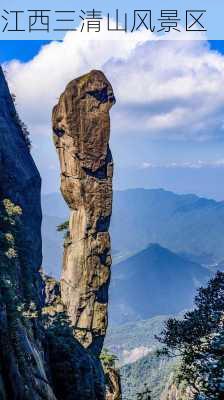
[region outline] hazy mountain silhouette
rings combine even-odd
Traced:
[[[113,212],[111,230],[114,264],[144,249],[150,243],[158,243],[176,253],[181,253],[185,258],[205,264],[213,264],[218,263],[224,259],[224,237],[222,233],[224,229],[224,202],[200,198],[195,195],[180,195],[160,189],[132,189],[124,191],[114,192]],[[61,261],[63,236],[56,232],[56,226],[65,220],[68,215],[68,208],[59,192],[43,196],[42,203],[44,216],[42,229],[43,239],[44,265],[48,272],[58,275],[61,267]]]
[[[144,250],[137,254],[114,266],[112,273],[112,280],[110,292],[110,313],[111,323],[115,324],[119,324],[137,319],[146,319],[156,315],[176,314],[181,311],[192,307],[196,289],[207,281],[211,275],[210,271],[198,264],[191,262],[156,244],[151,244]]]

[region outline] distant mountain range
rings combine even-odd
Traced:
[[[150,244],[148,248],[114,266],[112,273],[112,280],[110,290],[110,318],[111,324],[122,324],[129,321],[145,319],[158,315],[176,314],[185,309],[191,308],[193,304],[193,298],[196,292],[196,288],[206,283],[211,275],[209,270],[196,263],[187,260],[157,244]]]
[[[117,256],[128,253],[131,254],[145,248],[150,243],[157,243],[177,253],[181,252],[193,256],[200,257],[201,262],[208,263],[224,260],[224,203],[197,197],[196,195],[179,195],[160,189],[156,190],[136,189],[114,193],[114,204],[111,228],[113,249],[116,251]]]
[[[179,195],[162,190],[133,189],[114,193],[113,216],[111,226],[112,243],[114,264],[112,270],[112,279],[110,296],[112,301],[110,311],[111,323],[121,323],[149,317],[158,314],[165,314],[176,313],[186,308],[191,307],[196,288],[208,279],[210,272],[199,264],[213,264],[222,267],[224,258],[224,202],[218,202],[198,197],[194,195]],[[68,219],[69,211],[62,197],[58,192],[43,197],[42,201],[43,213],[43,224],[42,229],[43,237],[44,269],[50,274],[59,277],[62,263],[63,243],[63,234],[56,232],[56,226]]]
[[[200,198],[195,195],[179,195],[160,189],[132,189],[124,191],[114,192],[113,213],[111,230],[114,264],[146,248],[149,243],[157,243],[177,253],[181,253],[187,258],[205,264],[215,264],[224,260],[224,202]],[[62,236],[56,232],[56,226],[68,217],[69,211],[60,193],[53,193],[42,197],[43,216],[43,236],[44,266],[48,271],[58,275],[61,267]]]
[[[160,189],[151,190],[141,189],[133,189],[114,193],[113,215],[111,226],[111,230],[114,264],[112,268],[112,276],[110,294],[109,314],[110,324],[105,346],[118,355],[121,364],[126,364],[121,367],[123,394],[124,400],[136,400],[136,394],[142,390],[145,382],[152,388],[151,400],[158,400],[173,369],[174,363],[165,359],[160,359],[154,354],[158,344],[155,338],[162,330],[165,319],[192,307],[196,288],[206,283],[212,273],[212,269],[224,269],[224,202],[219,202],[198,197],[194,195],[179,195]],[[63,234],[57,232],[56,227],[68,218],[69,211],[60,194],[54,193],[43,197],[42,201],[43,213],[43,224],[42,228],[43,238],[44,268],[50,274],[59,277],[62,263],[63,241]]]

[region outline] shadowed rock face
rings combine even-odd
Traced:
[[[39,270],[42,262],[41,245],[41,217],[40,194],[41,180],[26,143],[11,96],[8,89],[3,73],[0,67],[0,242],[0,400],[105,400],[105,394],[104,376],[99,360],[91,354],[74,338],[73,333],[67,321],[67,317],[60,299],[60,286],[52,278],[41,276]],[[16,245],[17,254],[9,257],[5,250],[8,235],[13,224],[4,220],[3,205],[6,198],[11,205],[11,210],[18,205],[22,212],[21,219],[17,225],[17,232],[12,242]]]
[[[22,217],[23,227],[20,233],[23,242],[26,243],[26,260],[34,274],[38,271],[42,263],[41,223],[41,207],[40,200],[41,178],[30,153],[16,116],[16,111],[1,68],[0,69],[0,161],[0,199],[7,198],[11,199],[14,203],[20,205],[23,211]]]
[[[20,126],[19,126],[14,105],[1,68],[0,70],[0,200],[9,199],[21,207],[23,212],[18,233],[20,240],[19,256],[15,265],[15,280],[9,284],[16,286],[17,296],[24,300],[28,291],[32,293],[32,300],[39,309],[43,303],[43,297],[41,291],[41,278],[38,272],[42,262],[41,245],[41,235],[40,231],[41,223],[40,188],[41,180],[26,143]],[[9,297],[4,281],[3,273],[5,258],[1,247],[0,253],[0,271],[1,275],[0,290],[0,357],[1,361],[0,374],[0,398],[4,400],[14,399],[25,400],[33,399],[38,400],[56,400],[48,379],[48,368],[43,357],[42,328],[36,318],[33,323],[28,322],[24,325],[24,318],[12,309],[13,300]],[[2,233],[2,226],[0,226],[0,233]]]
[[[112,189],[113,163],[111,153],[109,148],[110,124],[109,110],[115,102],[112,87],[102,72],[98,71],[91,72],[69,83],[53,111],[53,121],[54,141],[59,156],[61,168],[61,190],[64,198],[71,210],[69,229],[69,233],[65,243],[63,269],[61,281],[62,300],[68,310],[73,325],[75,329],[75,335],[80,342],[98,355],[101,351],[107,326],[108,289],[110,278],[111,257],[110,252],[111,245],[108,231],[112,209]]]

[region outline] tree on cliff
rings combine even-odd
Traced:
[[[102,364],[104,368],[104,370],[107,370],[111,368],[116,368],[116,361],[118,361],[118,357],[115,355],[109,352],[110,351],[106,348],[105,347],[101,353],[100,357]]]
[[[100,358],[103,368],[105,376],[106,390],[106,398],[110,399],[119,400],[121,399],[121,385],[120,372],[116,365],[118,358],[115,354],[110,353],[108,349],[104,348],[101,353]]]
[[[0,261],[1,265],[0,274],[0,302],[3,302],[9,309],[12,313],[17,312],[17,307],[19,303],[18,299],[17,276],[17,260],[18,256],[17,239],[17,235],[18,229],[19,219],[22,213],[21,208],[12,203],[9,199],[4,199],[0,204]]]
[[[27,126],[21,119],[17,111],[16,104],[16,96],[15,94],[11,94],[11,97],[14,104],[15,109],[15,113],[14,117],[15,123],[19,126],[21,130],[26,144],[29,150],[31,149],[31,145],[30,134],[29,130]]]
[[[9,314],[11,312],[15,317],[18,313],[19,318],[29,317],[31,314],[36,315],[36,305],[37,299],[33,292],[33,287],[34,283],[32,277],[32,272],[27,264],[26,249],[26,244],[21,236],[21,231],[23,228],[21,219],[22,213],[21,207],[15,204],[9,199],[5,199],[0,202],[0,286],[0,302],[2,301],[6,305]]]
[[[31,358],[27,359],[28,352],[24,351],[22,344],[24,328],[31,329],[28,320],[32,310],[36,317],[36,309],[32,308],[36,305],[31,304],[29,296],[27,296],[27,287],[30,283],[30,280],[23,287],[23,280],[17,277],[24,274],[27,276],[26,271],[26,265],[22,262],[23,260],[21,252],[19,235],[20,231],[22,210],[20,206],[16,205],[9,199],[4,199],[0,204],[0,299],[1,315],[0,338],[0,351],[1,365],[4,365],[4,373],[6,377],[10,369],[14,375],[16,380],[17,368],[20,373],[21,380],[26,383],[26,396],[24,391],[24,400],[28,400],[32,388],[35,383],[33,378],[30,374],[30,366],[32,362]],[[13,364],[16,359],[16,365]]]
[[[192,389],[196,400],[220,400],[224,398],[224,273],[218,271],[216,276],[210,280],[206,288],[200,288],[195,299],[195,309],[185,314],[183,319],[179,320],[172,318],[167,321],[165,328],[158,339],[165,345],[161,352],[171,356],[181,356],[181,361],[178,379],[179,381],[186,380],[188,384]]]
[[[69,220],[67,220],[61,224],[57,226],[57,231],[60,232],[64,232],[64,239],[66,239],[69,235]]]

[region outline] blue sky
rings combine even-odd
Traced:
[[[17,59],[25,62],[31,59],[37,54],[41,47],[43,45],[47,43],[46,41],[37,41],[39,40],[31,41],[22,40],[20,41],[6,41],[2,40],[1,42],[0,40],[0,63],[4,62],[9,61],[13,59]]]
[[[86,48],[73,44],[71,36],[60,43],[52,43],[40,41],[0,41],[0,62],[6,65],[8,79],[13,92],[16,91],[18,108],[23,119],[27,122],[32,134],[33,154],[40,170],[43,180],[43,192],[58,191],[59,183],[58,161],[51,139],[50,116],[51,109],[67,82],[78,75],[98,66],[104,70],[116,90],[117,104],[112,111],[112,126],[111,145],[116,165],[115,186],[122,189],[130,187],[163,187],[180,193],[193,192],[204,196],[224,199],[223,179],[224,175],[224,143],[222,130],[224,125],[224,100],[217,85],[217,79],[224,79],[220,65],[224,62],[224,42],[217,41],[201,44],[185,42],[150,43],[146,41],[138,45],[118,44],[113,43],[114,48],[111,55],[103,42],[97,48],[99,59],[97,66],[93,60],[94,44],[85,44]],[[67,65],[60,65],[64,54]],[[178,86],[180,78],[183,85],[182,91]],[[163,65],[167,53],[168,65]],[[158,56],[158,64],[152,59]],[[142,75],[138,77],[138,69]]]
[[[38,52],[42,46],[50,42],[39,40],[34,40],[26,41],[28,40],[14,41],[8,41],[0,40],[0,63],[12,60],[13,59],[17,59],[25,62],[33,58]],[[211,41],[209,42],[212,49],[214,49],[224,54],[224,41],[217,40],[215,41]]]

